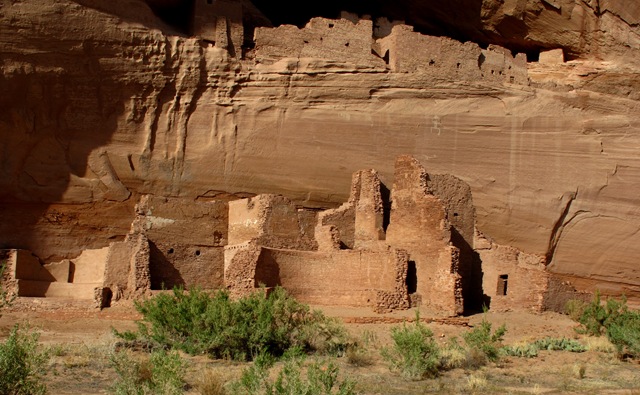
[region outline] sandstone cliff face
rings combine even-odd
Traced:
[[[379,55],[358,55],[346,61],[338,56],[306,57],[300,52],[278,58],[261,57],[259,42],[253,56],[231,58],[227,50],[199,38],[187,36],[162,22],[143,1],[35,0],[24,2],[0,2],[0,140],[1,245],[29,249],[46,261],[77,255],[82,249],[102,247],[127,233],[136,196],[143,194],[199,200],[226,199],[262,193],[282,193],[300,205],[330,207],[346,201],[351,173],[361,168],[376,168],[388,183],[396,155],[415,154],[431,173],[451,173],[471,185],[479,229],[498,243],[513,246],[528,253],[547,255],[551,272],[582,279],[576,283],[587,289],[596,286],[613,292],[640,293],[640,272],[635,259],[640,252],[640,210],[638,204],[640,127],[637,68],[639,8],[617,1],[588,1],[566,0],[483,2],[468,19],[462,18],[460,30],[468,37],[528,51],[561,47],[572,61],[555,65],[528,63],[529,82],[499,78],[487,64],[456,74],[424,68],[392,71]],[[476,57],[496,54],[471,44],[466,44]],[[453,15],[442,11],[444,24],[453,24]],[[433,7],[410,2],[416,10]],[[438,49],[455,46],[446,40]]]

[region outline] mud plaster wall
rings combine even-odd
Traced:
[[[241,244],[253,240],[266,247],[310,250],[317,249],[317,244],[314,239],[314,228],[312,224],[316,214],[303,210],[298,210],[290,200],[280,195],[269,195],[265,194],[250,198],[229,202],[229,245]]]
[[[206,289],[215,289],[223,286],[224,245],[227,239],[228,206],[226,202],[200,202],[191,200],[164,198],[149,198],[146,211],[142,219],[145,233],[149,241],[150,251],[150,261],[151,289],[171,288],[175,286],[199,286]]]
[[[332,209],[321,212],[318,216],[318,224],[322,226],[334,226],[338,233],[338,236],[341,246],[352,249],[355,247],[355,207],[352,203],[348,202],[335,209]]]
[[[398,253],[394,250],[377,252],[344,250],[332,252],[313,252],[270,249],[264,248],[260,253],[255,272],[256,284],[263,283],[269,287],[281,285],[296,298],[306,303],[354,306],[371,306],[375,308],[378,301],[388,304],[387,308],[394,305],[406,308],[407,299],[405,283],[407,262],[406,254]]]
[[[545,269],[544,258],[539,256],[524,253],[512,247],[492,244],[491,248],[479,250],[483,265],[483,292],[488,296],[487,305],[491,310],[497,311],[530,309],[534,311],[540,311],[544,309],[550,274]],[[508,275],[506,295],[502,295],[499,290],[500,276]]]

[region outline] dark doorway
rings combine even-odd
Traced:
[[[499,276],[497,286],[497,290],[496,294],[499,296],[505,296],[507,295],[508,275],[504,274]]]
[[[416,265],[415,261],[408,261],[407,275],[406,279],[406,283],[408,294],[412,294],[416,292],[417,290],[417,274]]]

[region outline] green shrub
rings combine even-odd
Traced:
[[[42,376],[49,358],[48,352],[39,350],[38,342],[39,334],[35,332],[30,333],[28,328],[22,329],[17,325],[12,328],[9,336],[5,342],[0,344],[0,394],[24,395],[31,394],[42,394],[46,393],[46,386],[42,380]]]
[[[463,338],[469,350],[471,351],[475,350],[479,357],[482,355],[489,361],[498,361],[500,354],[501,343],[506,332],[506,325],[502,325],[492,333],[492,324],[487,321],[485,317],[479,324],[480,325],[462,335]]]
[[[168,395],[182,394],[184,386],[185,363],[177,352],[155,351],[151,353],[150,358],[141,360],[134,359],[132,353],[128,351],[122,351],[111,354],[111,364],[117,373],[118,378],[111,389],[112,393],[118,395],[145,395],[149,394]]]
[[[284,289],[278,287],[266,297],[260,291],[236,301],[231,300],[227,292],[222,290],[211,294],[195,288],[189,292],[176,288],[172,293],[161,294],[135,305],[144,318],[138,324],[138,332],[115,333],[128,342],[137,339],[161,348],[166,347],[179,349],[191,354],[207,353],[213,357],[241,360],[251,359],[261,351],[276,356],[282,355],[289,347],[299,347],[307,351],[314,351],[332,354],[344,353],[347,343],[347,332],[336,320],[328,318],[318,311],[311,312],[307,305],[301,304],[289,296]]]
[[[392,348],[382,348],[382,357],[387,361],[392,369],[399,371],[402,376],[408,379],[417,380],[437,376],[439,365],[440,352],[436,343],[433,338],[433,332],[420,322],[419,316],[417,314],[415,324],[409,326],[405,323],[400,327],[396,327],[392,328],[391,333],[393,344]]]
[[[236,395],[348,395],[354,394],[355,382],[349,379],[339,380],[339,368],[332,362],[314,362],[306,367],[306,378],[302,373],[304,368],[302,358],[292,358],[287,360],[274,381],[270,380],[268,370],[273,364],[269,359],[256,358],[253,365],[244,371],[240,379],[230,386],[231,394]]]
[[[593,336],[598,336],[605,334],[611,343],[615,346],[620,357],[627,357],[636,358],[640,357],[640,311],[633,311],[628,309],[625,296],[620,300],[612,299],[608,299],[604,305],[601,301],[599,292],[596,292],[593,300],[585,308],[579,319],[581,326],[577,331]]]

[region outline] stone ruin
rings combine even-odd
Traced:
[[[526,55],[521,53],[514,56],[509,50],[496,45],[490,45],[485,49],[472,42],[463,43],[447,37],[430,36],[416,32],[402,21],[391,21],[383,17],[372,21],[369,17],[361,18],[356,14],[345,12],[337,20],[319,17],[313,18],[302,29],[292,25],[282,25],[277,27],[245,26],[244,16],[246,11],[241,2],[222,0],[195,0],[191,30],[192,34],[217,47],[226,50],[230,56],[238,59],[251,58],[260,65],[280,65],[284,71],[290,71],[291,65],[287,59],[324,60],[329,63],[310,67],[347,66],[355,69],[399,73],[427,73],[441,79],[454,80],[504,82],[522,85],[529,85]],[[249,52],[242,49],[250,30],[254,30],[252,45],[256,47]]]
[[[284,196],[267,194],[232,200],[195,201],[183,199],[142,196],[136,207],[130,231],[122,241],[113,242],[101,249],[86,250],[76,258],[42,265],[37,257],[25,250],[2,250],[0,258],[8,262],[3,281],[6,288],[17,296],[65,298],[93,301],[97,307],[105,307],[122,299],[134,299],[158,290],[175,286],[215,289],[227,288],[234,298],[280,285],[301,301],[313,304],[370,307],[377,312],[418,307],[432,314],[452,316],[477,309],[483,304],[494,310],[527,309],[538,311],[562,308],[565,300],[579,296],[569,284],[556,281],[547,270],[544,257],[524,253],[512,247],[497,245],[475,228],[475,211],[469,186],[455,176],[429,174],[413,156],[397,157],[392,191],[386,189],[375,169],[354,172],[349,200],[340,207],[321,211],[300,208]]]

